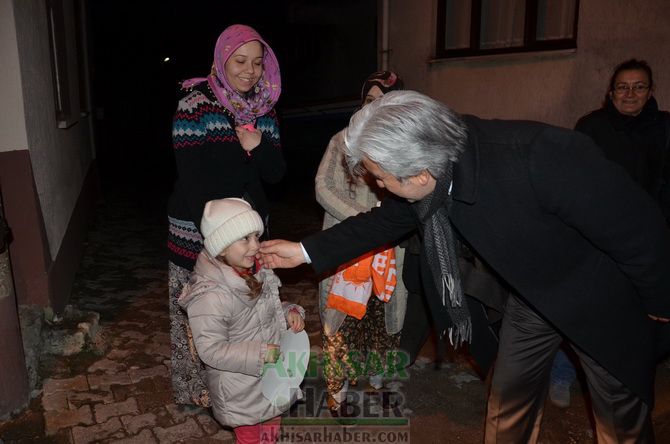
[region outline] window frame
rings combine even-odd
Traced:
[[[469,48],[445,49],[445,38],[447,27],[446,12],[448,0],[438,0],[435,56],[439,59],[462,58],[491,55],[576,49],[577,44],[578,21],[580,0],[575,0],[575,14],[573,20],[573,38],[546,40],[537,41],[537,24],[538,0],[526,0],[524,24],[524,42],[522,46],[480,49],[482,0],[471,0],[470,33]]]
[[[84,42],[80,42],[81,15],[77,9],[81,6],[80,0],[46,0],[46,7],[53,88],[54,96],[54,112],[58,129],[67,129],[78,123],[81,117],[81,94],[86,90],[79,75],[83,62],[80,57],[80,50],[84,50]]]

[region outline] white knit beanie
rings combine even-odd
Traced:
[[[218,256],[226,247],[252,233],[257,232],[262,234],[264,229],[262,220],[258,213],[252,209],[249,203],[240,198],[228,198],[206,202],[201,223],[201,231],[204,238],[204,248],[214,257]]]

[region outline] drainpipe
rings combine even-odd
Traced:
[[[389,0],[382,0],[382,23],[381,34],[382,32],[381,41],[382,46],[381,51],[381,70],[389,70],[389,51],[390,53],[389,44]]]

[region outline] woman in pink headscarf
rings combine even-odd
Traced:
[[[231,197],[246,199],[262,217],[267,232],[268,206],[262,182],[273,184],[281,180],[287,168],[280,150],[278,122],[274,108],[281,91],[279,64],[271,48],[253,28],[240,24],[227,27],[217,39],[211,73],[206,78],[193,78],[182,83],[184,95],[179,102],[173,124],[173,141],[178,177],[168,205],[169,226],[168,241],[172,366],[173,390],[176,404],[210,405],[209,395],[200,375],[201,365],[191,341],[186,315],[177,304],[177,298],[193,267],[198,254],[203,247],[203,240],[199,228],[206,201]]]

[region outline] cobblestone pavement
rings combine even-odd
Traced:
[[[163,249],[166,227],[161,202],[137,204],[123,198],[109,198],[99,205],[95,222],[89,234],[84,258],[75,283],[70,303],[80,310],[90,310],[100,313],[100,327],[94,342],[83,352],[70,357],[54,356],[45,358],[41,365],[42,391],[25,411],[0,424],[0,443],[175,443],[233,443],[232,431],[220,427],[206,409],[179,407],[172,402],[169,379],[170,354],[166,278],[166,261]],[[358,386],[352,393],[354,400],[365,399],[358,414],[368,422],[356,425],[333,424],[325,408],[324,388],[318,367],[312,367],[304,385],[306,400],[296,406],[284,420],[285,442],[375,442],[452,443],[476,443],[482,441],[486,386],[474,373],[463,355],[451,354],[439,366],[432,362],[431,344],[427,344],[414,366],[389,386],[399,394],[399,406],[390,412],[382,410],[375,398],[365,396]],[[575,388],[572,406],[563,410],[547,405],[541,439],[543,443],[584,443],[593,441],[584,400]],[[273,236],[296,239],[319,228],[321,215],[309,191],[302,190],[274,205]],[[318,363],[320,349],[320,327],[316,305],[316,276],[307,266],[293,270],[278,271],[284,283],[281,297],[302,305],[307,311],[306,328]],[[661,366],[658,387],[659,399],[654,416],[660,443],[670,431],[669,371]]]

